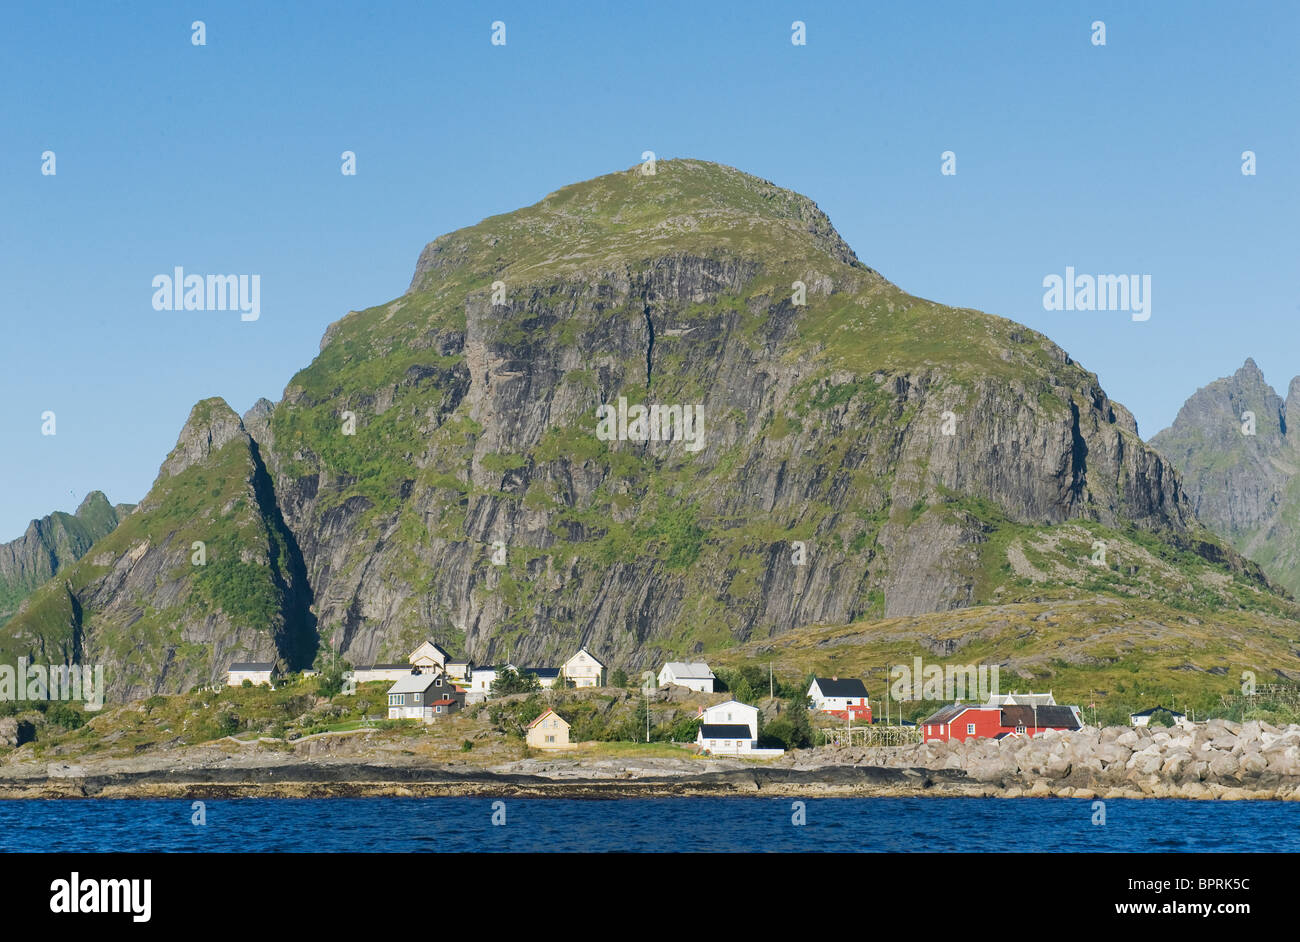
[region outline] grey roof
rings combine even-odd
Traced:
[[[676,678],[703,679],[713,679],[716,677],[706,662],[667,662],[665,666]]]
[[[949,723],[953,719],[970,709],[981,709],[977,706],[972,704],[952,704],[944,707],[922,722],[926,725],[941,725]]]
[[[410,674],[396,681],[388,690],[388,694],[415,693],[422,693],[435,686],[441,675],[431,674]]]
[[[242,671],[246,672],[253,671],[268,671],[274,669],[274,662],[233,662],[228,669],[231,671]]]
[[[538,667],[525,667],[520,669],[520,673],[531,673],[535,675],[540,679],[547,678],[558,677],[560,672],[560,668]]]
[[[700,731],[703,738],[710,739],[752,739],[752,733],[748,724],[707,724],[701,726]]]

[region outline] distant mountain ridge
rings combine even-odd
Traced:
[[[1186,491],[1200,521],[1230,540],[1243,554],[1260,563],[1269,577],[1296,596],[1300,596],[1300,375],[1291,380],[1285,401],[1268,383],[1254,360],[1249,358],[1236,372],[1202,387],[1185,402],[1172,425],[1151,438],[1150,444],[1171,460],[1180,471]]]
[[[100,490],[88,493],[74,513],[56,512],[32,521],[22,537],[0,545],[0,626],[11,618],[24,598],[67,566],[79,560],[94,543],[113,531],[123,517],[134,509],[134,505],[124,504],[112,505]]]

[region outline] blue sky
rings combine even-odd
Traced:
[[[96,487],[115,501],[139,501],[196,400],[219,394],[241,413],[262,395],[276,401],[293,373],[310,361],[329,322],[404,292],[421,247],[438,235],[535,201],[562,185],[634,165],[644,150],[727,163],[813,197],[864,261],[915,295],[1013,317],[1049,335],[1098,376],[1109,394],[1132,409],[1146,438],[1169,423],[1188,394],[1253,356],[1276,388],[1300,371],[1300,207],[1296,5],[1171,3],[678,3],[583,5],[516,3],[273,4],[204,2],[8,6],[0,39],[0,271],[6,300],[0,361],[0,540],[19,536],[30,517],[75,506]],[[153,311],[151,279],[179,265],[191,272],[261,274],[262,317],[245,324],[237,313]],[[1042,278],[1069,265],[1082,272],[1152,275],[1152,319],[1136,324],[1123,312],[1044,312]],[[790,44],[792,20],[807,22],[807,46]],[[506,47],[490,45],[491,21],[506,22]],[[1240,153],[1256,151],[1258,175],[1242,176]],[[357,176],[339,173],[343,150],[357,153]],[[939,174],[942,151],[957,153],[957,175]],[[41,176],[42,151],[56,152],[57,176]],[[192,46],[190,23],[206,22],[207,46]],[[41,436],[41,413],[56,412],[57,435]],[[1106,47],[1091,45],[1092,21],[1106,22]]]

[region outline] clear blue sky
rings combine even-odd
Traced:
[[[404,292],[420,249],[435,236],[535,201],[561,185],[634,165],[643,150],[722,161],[813,197],[864,261],[913,294],[1009,316],[1051,335],[1136,414],[1144,437],[1167,425],[1189,393],[1253,356],[1276,387],[1300,371],[1300,183],[1295,3],[1080,3],[678,3],[577,5],[526,3],[203,3],[9,4],[0,33],[0,267],[5,299],[0,380],[0,540],[19,535],[30,517],[75,506],[91,488],[132,503],[143,497],[195,400],[221,394],[241,413],[261,395],[276,401],[293,373],[310,361],[329,322]],[[1044,312],[1042,279],[1070,264],[1080,272],[1151,274],[1154,313],[1142,324],[1121,313]],[[151,278],[180,264],[191,272],[261,274],[262,318],[243,324],[236,313],[153,311]],[[190,45],[191,20],[206,21],[207,47]],[[340,175],[341,151],[357,152],[358,175]],[[942,151],[957,152],[957,176],[939,175]],[[56,151],[57,177],[40,175],[41,152]],[[490,45],[490,23],[507,22],[507,46]],[[1242,176],[1240,153],[1257,152],[1258,176]],[[807,22],[807,46],[790,44],[790,23]],[[57,413],[57,436],[40,435],[43,411]],[[1107,46],[1092,46],[1090,23],[1105,21]]]

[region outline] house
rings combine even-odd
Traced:
[[[411,663],[383,663],[355,667],[352,672],[352,680],[358,683],[381,681],[395,682],[411,674],[417,669]]]
[[[561,675],[576,687],[595,687],[604,686],[604,665],[592,655],[584,647],[563,664]]]
[[[447,662],[450,656],[446,651],[434,642],[426,640],[408,655],[408,661],[412,665],[422,668],[436,667],[440,670],[446,670]]]
[[[701,710],[698,715],[703,720],[695,742],[702,754],[743,756],[758,758],[770,758],[784,755],[784,748],[758,748],[757,743],[758,721],[758,708],[730,700]]]
[[[748,728],[750,740],[756,740],[758,732],[758,708],[733,700],[728,700],[716,705],[702,709],[698,715],[704,726],[727,726],[742,724]]]
[[[388,719],[418,719],[430,724],[437,717],[455,712],[463,706],[463,693],[448,680],[443,671],[431,671],[410,673],[393,684],[388,691]]]
[[[862,680],[855,678],[847,679],[815,677],[811,683],[807,695],[812,699],[815,710],[846,720],[859,720],[866,723],[872,723],[872,711],[868,701],[868,693]]]
[[[954,704],[944,707],[922,723],[922,741],[964,741],[971,738],[1003,738],[1008,735],[1021,736],[1033,736],[1050,729],[1059,730],[1074,730],[1083,726],[1078,707],[1074,706],[1023,704],[1005,704],[992,702],[983,704]]]
[[[273,679],[276,671],[274,662],[233,662],[228,669],[227,686],[235,687],[242,686],[244,680],[248,680],[254,685],[266,684],[273,686]]]
[[[452,658],[447,661],[444,668],[449,677],[454,683],[466,687],[471,686],[473,666],[469,660],[464,658]]]
[[[560,674],[560,668],[534,667],[523,667],[519,673],[524,674],[533,673],[538,679],[540,686],[544,689],[548,689],[552,688],[557,684]]]
[[[749,726],[745,723],[727,724],[717,724],[703,723],[698,731],[696,743],[702,753],[734,755],[749,754],[754,749],[754,739]]]
[[[466,694],[466,703],[477,703],[486,700],[491,694],[492,683],[497,679],[499,673],[506,669],[517,670],[513,664],[491,666],[474,668]]]
[[[1160,714],[1168,718],[1172,725],[1189,725],[1184,713],[1157,705],[1141,712],[1130,714],[1130,722],[1132,726],[1148,726],[1153,716]]]
[[[661,669],[658,676],[658,686],[662,687],[676,685],[700,692],[710,693],[714,691],[715,676],[707,664],[703,662],[668,662]]]
[[[548,709],[529,724],[526,730],[526,742],[529,747],[541,749],[562,749],[570,746],[569,736],[570,724],[552,710]]]

